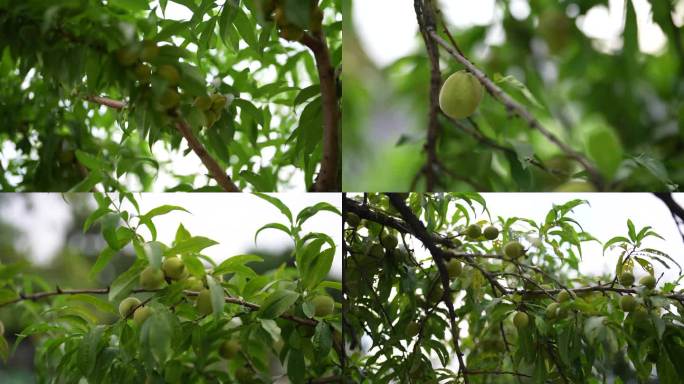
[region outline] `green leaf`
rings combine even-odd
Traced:
[[[157,312],[160,309],[154,308],[153,313],[142,325],[140,332],[140,347],[143,355],[146,355],[148,359],[153,359],[162,364],[166,362],[172,353],[173,329],[169,317]]]
[[[89,173],[87,177],[78,183],[74,186],[68,191],[69,193],[80,192],[91,192],[97,184],[104,180],[104,175],[99,171],[94,171]]]
[[[91,226],[94,223],[103,216],[108,213],[114,212],[112,210],[106,207],[101,207],[92,212],[85,221],[83,227],[83,232],[85,233]]]
[[[187,269],[192,275],[202,277],[205,275],[205,270],[204,266],[197,256],[190,254],[182,254],[182,259]]]
[[[6,364],[9,357],[9,346],[4,336],[0,335],[0,359]]]
[[[227,0],[224,5],[219,19],[219,27],[220,35],[222,39],[226,45],[230,45],[229,35],[229,31],[236,16],[239,9],[235,1],[231,0]]]
[[[101,224],[102,230],[102,234],[110,248],[116,251],[120,250],[121,246],[118,239],[116,231],[118,227],[121,217],[116,213],[109,213],[104,216]]]
[[[301,89],[295,98],[293,102],[293,106],[297,106],[315,96],[320,95],[320,84],[315,84],[308,87]]]
[[[263,226],[257,230],[255,234],[254,240],[255,244],[257,242],[257,238],[259,234],[262,230],[269,229],[276,229],[282,231],[291,236],[291,234],[290,229],[286,226],[282,224],[278,223],[270,223]]]
[[[333,205],[326,202],[320,202],[313,206],[307,207],[300,211],[298,215],[296,220],[297,226],[301,226],[304,222],[317,213],[323,211],[327,211],[331,212],[336,213],[341,216],[341,212]]]
[[[206,277],[208,287],[210,291],[211,302],[213,311],[214,318],[219,319],[224,307],[225,302],[224,295],[224,291],[222,286],[216,282],[216,280],[212,276],[208,275]]]
[[[586,145],[587,153],[597,166],[602,173],[608,180],[612,180],[616,173],[623,159],[623,149],[618,137],[610,126],[602,125],[589,133],[586,139]]]
[[[76,150],[75,155],[79,162],[87,168],[92,171],[104,170],[108,170],[109,168],[108,164],[103,160],[99,159],[96,157],[80,150]]]
[[[102,299],[94,295],[82,294],[78,294],[74,295],[68,295],[65,300],[69,301],[82,302],[91,305],[100,311],[108,313],[116,313],[114,306],[109,302]]]
[[[161,268],[163,252],[161,243],[155,241],[151,241],[144,244],[143,248],[147,259],[150,265],[156,268]]]
[[[288,207],[279,199],[271,195],[260,193],[254,193],[254,195],[262,199],[267,201],[279,209],[288,219],[291,224],[293,220],[292,214]]]
[[[181,241],[165,251],[164,254],[166,256],[181,254],[180,255],[188,253],[198,253],[204,249],[212,246],[218,244],[218,242],[208,238],[200,236],[196,236],[186,240]]]
[[[105,247],[100,253],[96,261],[91,269],[89,273],[89,277],[91,280],[95,278],[110,261],[112,257],[117,253],[109,247]]]
[[[631,244],[630,240],[622,236],[617,236],[612,238],[604,244],[603,251],[604,255],[607,249],[612,245],[618,243],[622,243]]]
[[[313,344],[314,350],[317,355],[322,357],[327,356],[331,349],[333,341],[332,338],[332,333],[329,325],[323,321],[319,321],[315,328],[315,332],[312,340]]]
[[[91,329],[83,338],[79,346],[78,353],[79,367],[84,376],[89,376],[94,369],[97,355],[98,347],[101,341],[105,328],[105,326],[99,325]]]
[[[275,342],[281,339],[281,330],[276,321],[269,319],[259,319],[260,322],[263,329],[267,331],[271,337],[271,339]]]
[[[257,274],[245,265],[248,263],[255,262],[263,262],[263,258],[259,256],[255,255],[247,254],[230,257],[217,266],[213,271],[217,274],[222,275],[238,271],[244,272],[244,268],[247,268],[251,273],[247,272],[252,276]]]
[[[185,212],[190,213],[189,211],[182,207],[173,205],[164,205],[152,209],[140,217],[141,222],[147,221],[154,217],[162,215],[175,211],[181,211]]]
[[[295,303],[299,297],[299,293],[289,290],[284,289],[275,291],[268,297],[262,305],[259,314],[261,318],[272,319],[277,318],[290,308]]]
[[[288,356],[287,369],[287,373],[288,377],[293,384],[301,384],[305,383],[306,368],[303,353],[300,351],[295,349],[291,349]]]
[[[126,271],[120,275],[111,283],[108,297],[111,302],[119,301],[131,291],[138,282],[139,276],[140,274],[147,264],[145,260],[137,258],[133,265]]]
[[[321,252],[310,256],[308,253],[304,253],[305,257],[310,257],[307,259],[303,259],[302,262],[305,266],[304,270],[302,274],[302,279],[305,289],[309,290],[314,288],[328,275],[332,265],[335,249],[333,248],[329,248]]]

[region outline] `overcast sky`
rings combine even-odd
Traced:
[[[179,193],[155,194],[149,193],[136,196],[143,213],[155,207],[166,204],[179,205],[189,210],[190,214],[178,211],[160,217],[154,220],[159,240],[167,244],[173,241],[177,227],[181,222],[194,236],[203,236],[216,240],[219,244],[206,249],[203,253],[219,262],[229,257],[242,254],[255,247],[254,235],[258,228],[270,222],[286,223],[285,217],[271,204],[251,194],[212,193],[190,194]],[[25,231],[27,241],[20,245],[31,254],[34,262],[48,262],[63,245],[65,226],[71,219],[69,207],[60,194],[29,194],[34,209],[28,211],[24,199],[15,199],[11,205],[1,207],[0,216]],[[321,212],[307,221],[304,226],[305,231],[322,232],[332,236],[338,246],[332,274],[341,276],[341,216],[328,212]],[[330,193],[291,193],[277,195],[290,209],[295,217],[301,209],[322,201],[328,202],[341,210],[341,195]],[[293,245],[290,238],[280,231],[265,230],[258,236],[258,247],[273,251],[279,251]]]
[[[385,66],[419,48],[419,41],[416,37],[417,27],[412,0],[380,0],[366,1],[354,0],[353,5],[353,19],[360,39],[369,57],[378,65]],[[441,8],[448,21],[454,28],[463,29],[478,25],[496,25],[487,36],[487,44],[500,45],[504,40],[503,28],[501,27],[502,7],[494,0],[440,0]],[[621,35],[623,30],[624,0],[609,0],[609,8],[602,5],[592,8],[588,13],[577,20],[578,27],[587,35],[600,41],[608,49],[616,49],[621,47]],[[650,20],[650,5],[647,0],[632,0],[637,13],[639,32],[639,41],[642,52],[655,53],[663,50],[666,44],[666,39],[660,28]],[[530,14],[529,0],[510,0],[513,17],[524,19]],[[676,21],[678,25],[684,24],[684,1],[679,1],[677,8]]]

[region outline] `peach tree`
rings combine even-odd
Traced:
[[[293,383],[337,383],[341,374],[341,316],[336,299],[342,284],[327,279],[337,246],[330,234],[303,231],[301,225],[323,210],[340,214],[333,205],[323,202],[307,207],[294,216],[286,205],[273,196],[258,195],[278,207],[288,221],[265,224],[255,235],[255,242],[263,230],[277,229],[288,234],[293,242],[292,256],[282,264],[260,274],[254,271],[263,258],[253,254],[235,255],[220,263],[203,254],[203,250],[218,243],[206,237],[193,235],[181,224],[170,244],[159,242],[154,221],[173,211],[186,211],[182,206],[162,205],[142,214],[133,195],[94,194],[97,206],[83,226],[99,225],[106,244],[90,272],[90,279],[96,279],[105,267],[127,247],[132,247],[136,256],[134,263],[103,288],[51,287],[42,277],[27,272],[25,262],[0,265],[0,310],[7,311],[28,325],[18,333],[14,345],[9,345],[4,337],[0,337],[0,357],[4,360],[28,337],[37,347],[35,364],[39,382],[148,383],[182,382],[205,383],[268,383],[286,379]]]
[[[682,322],[681,268],[673,258],[649,245],[661,238],[652,227],[639,228],[629,220],[626,233],[611,238],[601,245],[604,252],[616,254],[615,272],[598,276],[583,275],[578,268],[583,258],[601,256],[582,254],[582,245],[599,242],[572,215],[573,209],[587,202],[578,198],[553,207],[541,222],[522,217],[491,217],[483,196],[470,193],[419,194],[357,194],[344,199],[344,326],[351,352],[348,363],[350,375],[359,383],[393,382],[416,383],[554,383],[649,382],[655,375],[659,383],[678,383],[684,375],[684,329]],[[681,276],[672,282],[656,272],[674,268]]]
[[[50,191],[203,190],[236,191],[244,189],[267,192],[284,189],[339,190],[339,70],[341,62],[341,31],[339,4],[332,0],[162,0],[155,2],[126,0],[105,2],[93,0],[8,0],[0,1],[0,111],[3,123],[0,129],[0,140],[8,151],[0,163],[0,189],[8,191]],[[191,151],[202,164],[197,171],[180,171],[177,166]],[[162,182],[156,178],[160,171],[171,178]]]

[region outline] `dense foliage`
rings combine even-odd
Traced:
[[[0,117],[0,189],[6,191],[47,191],[238,190],[273,191],[287,189],[339,190],[337,141],[338,97],[335,72],[341,63],[341,29],[339,4],[332,0],[216,0],[138,1],[62,0],[1,0],[0,5]],[[178,172],[178,163],[192,150],[207,169]],[[186,20],[168,13],[172,5],[191,14]],[[162,172],[166,176],[161,181],[155,177]]]
[[[344,189],[350,191],[464,190],[483,191],[617,190],[658,191],[676,190],[684,181],[684,55],[683,21],[674,8],[683,4],[677,0],[648,0],[651,12],[639,16],[632,1],[610,2],[611,7],[624,4],[621,33],[610,44],[589,35],[581,28],[589,11],[609,6],[609,0],[545,0],[525,2],[497,1],[492,24],[458,29],[448,23],[449,17],[438,8],[443,2],[428,0],[405,0],[400,7],[415,7],[420,26],[420,49],[379,69],[368,57],[351,12],[344,14],[345,32]],[[449,76],[463,69],[482,71],[481,83],[491,82],[477,112],[465,118],[450,119],[430,99]],[[652,22],[664,33],[665,45],[656,53],[643,53],[639,40],[638,16]],[[559,140],[555,143],[542,133],[542,128]],[[469,69],[457,56],[475,65]],[[513,108],[510,100],[523,108]]]
[[[680,383],[684,373],[684,297],[681,285],[681,267],[671,256],[649,246],[661,238],[652,227],[640,228],[628,220],[626,232],[603,242],[603,251],[619,254],[613,275],[585,276],[578,272],[581,258],[601,256],[582,254],[582,243],[599,242],[572,217],[572,209],[586,203],[579,198],[553,207],[542,222],[523,217],[491,217],[483,197],[474,193],[355,195],[343,201],[345,224],[344,237],[345,297],[344,320],[346,340],[350,344],[349,373],[357,383],[613,383],[649,382],[655,375],[659,383]],[[677,268],[680,278],[667,282],[658,271]]]
[[[75,383],[84,379],[92,383],[270,383],[285,379],[293,383],[337,382],[341,374],[341,316],[337,299],[342,284],[327,280],[333,261],[336,245],[331,234],[302,231],[302,224],[313,216],[326,211],[340,215],[338,208],[322,201],[295,214],[275,196],[258,195],[278,208],[287,221],[268,223],[258,230],[255,237],[268,235],[268,230],[278,230],[288,234],[293,240],[293,254],[283,262],[260,274],[255,272],[265,260],[254,254],[235,255],[218,264],[201,252],[217,243],[209,238],[193,235],[181,224],[171,245],[157,241],[155,222],[169,212],[186,210],[181,206],[163,205],[141,214],[134,196],[96,194],[97,208],[85,221],[84,230],[97,225],[106,244],[89,273],[92,281],[129,246],[135,251],[136,261],[104,287],[50,286],[42,275],[31,273],[26,259],[0,264],[0,310],[18,319],[13,325],[28,324],[17,336],[13,346],[8,344],[0,321],[0,358],[4,360],[28,338],[37,346],[35,365],[40,383]]]

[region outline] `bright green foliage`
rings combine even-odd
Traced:
[[[188,212],[185,208],[175,205],[163,205],[144,212],[133,194],[99,194],[74,209],[81,213],[95,201],[96,207],[87,217],[79,216],[89,237],[102,235],[104,248],[92,267],[90,280],[81,275],[85,287],[68,287],[83,292],[76,294],[59,291],[24,260],[17,263],[0,263],[0,317],[12,319],[12,330],[27,336],[10,340],[23,350],[29,342],[36,348],[35,382],[46,383],[56,380],[66,383],[136,384],[141,383],[226,383],[271,384],[275,375],[292,383],[307,383],[322,379],[329,382],[342,375],[341,352],[343,347],[341,313],[334,310],[342,287],[341,282],[329,279],[337,247],[336,234],[305,230],[311,218],[326,215],[338,218],[337,229],[342,226],[340,208],[322,201],[294,213],[274,195],[225,194],[226,203],[240,205],[244,199],[254,199],[272,209],[271,220],[255,233],[257,238],[272,235],[274,230],[288,233],[294,248],[281,256],[235,255],[219,263],[206,255],[206,249],[219,243],[206,237],[191,234],[181,223],[170,243],[158,241],[156,226],[171,212]],[[144,269],[163,282],[165,272],[173,277],[160,288],[141,289],[138,284]],[[0,360],[5,361],[13,351],[0,333]],[[188,276],[180,280],[173,279],[184,269]],[[47,294],[44,298],[31,300],[30,296]],[[26,293],[27,299],[20,298],[18,292]],[[20,300],[7,304],[7,298]]]
[[[11,158],[4,157],[0,175],[0,191],[165,191],[224,191],[192,153],[187,158],[198,166],[191,174],[176,173],[179,163],[165,161],[188,155],[188,134],[180,130],[177,123],[184,120],[203,151],[244,191],[310,190],[319,172],[323,155],[322,135],[323,107],[319,75],[312,50],[300,42],[290,43],[281,39],[264,0],[194,1],[171,1],[7,0],[0,2],[0,143],[0,147],[12,149]],[[306,1],[285,1],[283,17],[290,24],[314,22],[324,38],[335,82],[342,62],[341,5],[339,0],[321,0],[316,8]],[[199,110],[192,104],[197,97],[217,95],[210,108]],[[171,7],[180,6],[191,14],[178,20]],[[104,97],[118,102],[113,106],[92,97]],[[307,25],[302,31],[314,30]]]
[[[602,383],[604,377],[620,377],[623,383],[657,381],[672,384],[680,382],[684,352],[684,309],[677,299],[682,291],[678,260],[656,248],[671,239],[661,238],[657,228],[636,226],[631,220],[610,239],[597,239],[586,231],[588,224],[581,219],[601,220],[582,199],[559,200],[545,215],[501,217],[490,211],[486,194],[447,193],[412,193],[400,206],[398,194],[347,194],[344,201],[345,215],[357,214],[364,224],[361,228],[346,226],[343,233],[346,253],[344,257],[347,340],[350,349],[347,371],[353,383],[463,383],[454,335],[467,372],[479,372],[467,375],[469,383]],[[384,231],[400,230],[409,248],[401,257],[381,258],[375,273],[354,261]],[[598,243],[615,258],[614,271],[600,275],[586,275],[580,271],[580,259],[601,258],[601,254],[582,252],[594,248]],[[613,280],[627,272],[659,276],[665,271],[660,291],[635,287],[628,292]],[[482,241],[459,235],[466,224],[486,221],[501,229],[500,241]],[[449,279],[449,268],[441,275],[438,267],[439,255],[463,262],[459,278]],[[502,241],[515,243],[515,254],[503,252]],[[443,282],[448,279],[450,295],[444,295]],[[520,239],[530,246],[524,250],[518,241],[511,239]],[[582,217],[572,213],[582,206]]]

